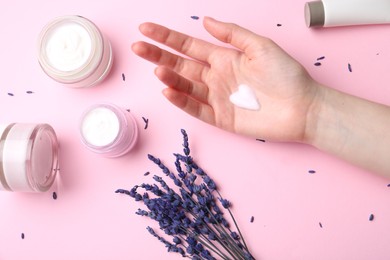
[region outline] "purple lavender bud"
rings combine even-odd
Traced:
[[[135,193],[135,201],[141,201],[142,200],[142,196],[141,195],[137,193],[136,195]]]
[[[148,216],[148,212],[144,210],[140,209],[137,209],[139,210],[135,213],[138,215],[143,216]]]
[[[195,194],[199,194],[202,190],[202,187],[199,185],[194,184],[193,187],[193,191]]]
[[[202,250],[201,252],[201,256],[206,259],[216,259],[214,258],[213,258],[208,250]]]
[[[198,197],[198,203],[203,206],[207,205],[207,199],[203,197],[199,196]]]
[[[136,193],[138,186],[136,186],[132,188],[129,192],[129,196],[130,196],[134,198],[135,198],[136,194],[137,196],[137,191]]]
[[[195,252],[194,247],[190,245],[186,248],[186,252],[191,255],[193,255]],[[192,259],[194,259],[193,257]]]
[[[222,218],[221,222],[224,227],[229,228],[230,226],[230,225],[225,218]]]
[[[208,239],[212,241],[215,241],[217,239],[215,233],[211,232],[208,234]]]
[[[197,179],[197,176],[193,174],[190,174],[188,177],[189,179],[192,183],[196,181],[195,180]]]
[[[197,251],[202,252],[204,249],[203,245],[200,243],[198,243],[195,247]]]
[[[184,218],[182,222],[184,226],[184,227],[188,228],[191,223],[191,220],[186,217],[187,218]]]
[[[201,176],[205,175],[205,171],[204,173],[203,169],[199,168],[196,169],[196,174],[200,175]]]
[[[229,201],[225,199],[221,198],[219,198],[220,201],[222,205],[225,209],[228,209],[231,205]]]
[[[180,247],[178,247],[178,253],[182,255],[184,258],[185,256],[185,251]]]
[[[151,235],[152,233],[153,237],[155,234],[154,230],[150,227],[148,225],[147,228],[146,228]]]
[[[247,260],[255,260],[255,259],[251,254],[247,253],[244,254],[244,259]]]
[[[120,193],[123,194],[130,195],[130,192],[127,190],[122,189],[118,189],[114,192],[116,193]]]
[[[217,186],[216,188],[216,185],[212,179],[208,176],[204,176],[204,178],[203,179],[209,189],[212,191],[216,190]]]
[[[173,242],[176,244],[181,244],[181,239],[179,237],[175,236],[174,235]]]
[[[231,233],[231,237],[235,240],[239,240],[240,238],[238,234],[234,231],[232,232]]]
[[[206,235],[210,233],[209,229],[205,227],[204,227],[200,229],[201,233],[202,234]]]
[[[187,236],[187,243],[191,246],[196,246],[197,242],[197,240],[193,237],[189,236],[188,238]]]
[[[182,187],[182,182],[178,179],[174,179],[174,184],[179,187]]]

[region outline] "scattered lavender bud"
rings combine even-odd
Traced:
[[[321,222],[319,222],[320,229],[321,228],[323,228],[323,226]]]
[[[390,187],[390,184],[388,184],[387,187]]]
[[[55,192],[53,192],[52,196],[54,200],[57,200],[57,193]]]
[[[31,91],[26,91],[27,94],[33,94],[35,92]]]
[[[256,139],[256,141],[265,142],[265,140],[261,139]]]
[[[254,217],[253,215],[250,219],[250,222],[253,223],[254,221]]]
[[[122,80],[125,81],[126,80],[125,75],[126,74],[122,73]]]
[[[319,62],[315,62],[314,65],[316,66],[320,66],[323,65]]]
[[[131,112],[131,110],[130,109],[126,109],[127,112]]]
[[[21,239],[25,239],[25,234],[23,233],[21,233]]]
[[[317,172],[314,170],[309,170],[308,173],[313,174]]]
[[[349,72],[352,72],[352,67],[350,63],[348,63],[348,68]]]
[[[322,57],[318,57],[317,60],[318,61],[325,59],[325,56],[320,56]]]
[[[142,117],[143,120],[145,124],[144,129],[147,129],[148,127],[148,125],[149,119],[148,119],[144,117]]]
[[[200,19],[199,18],[199,16],[191,16],[191,19],[196,20]]]
[[[370,214],[369,219],[369,221],[373,221],[374,219],[374,215],[372,214]]]
[[[279,23],[278,22],[277,27],[281,27],[283,25]]]
[[[10,93],[6,93],[10,96],[14,96],[14,94],[9,92]]]
[[[144,176],[148,176],[150,173],[151,172],[148,172],[144,173]]]

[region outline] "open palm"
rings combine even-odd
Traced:
[[[220,22],[210,18],[204,18],[204,25],[207,31],[220,41],[231,44],[232,48],[218,46],[202,40],[194,38],[153,23],[145,23],[140,26],[140,31],[146,36],[175,50],[185,56],[177,55],[145,42],[138,42],[132,45],[133,51],[141,57],[158,65],[155,72],[158,78],[168,87],[163,92],[167,99],[186,112],[206,122],[226,130],[258,138],[280,141],[304,141],[305,135],[306,120],[312,103],[316,95],[316,88],[314,82],[302,66],[269,39],[262,37],[234,24]],[[256,111],[244,109],[233,105],[229,100],[229,96],[236,91],[239,84],[246,84],[254,90],[257,98],[261,105],[260,109]]]

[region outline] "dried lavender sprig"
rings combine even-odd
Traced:
[[[235,225],[235,226],[239,233],[243,241],[245,249],[248,251],[248,249],[244,239],[236,221],[232,213],[229,208],[230,206],[230,202],[229,202],[225,199],[223,199],[216,186],[212,179],[208,177],[206,173],[198,167],[197,166],[193,168],[197,168],[201,170],[196,172],[204,178],[204,179],[208,187],[209,187],[214,191],[216,191],[220,198],[221,202],[225,209],[227,209]],[[179,156],[180,155],[176,155],[178,159],[187,163],[189,162],[188,158],[184,158]],[[195,163],[192,161],[191,159],[191,163]]]
[[[217,224],[213,226],[218,232],[222,238],[223,237],[224,237],[231,241],[230,242],[230,243],[224,240],[219,240],[221,245],[224,246],[224,245],[228,246],[229,250],[224,247],[230,254],[235,255],[236,252],[237,253],[240,255],[244,255],[242,254],[240,254],[240,248],[237,248],[237,245],[235,241],[233,240],[232,239],[228,232],[226,231],[224,226],[222,225],[217,221],[216,222]],[[211,214],[214,218],[215,218],[213,214]],[[230,251],[234,251],[235,253],[234,253]],[[243,257],[242,259],[244,259]]]
[[[225,206],[227,207],[224,206],[225,210],[226,208],[228,212],[234,223],[237,230],[238,231],[241,238],[243,242],[245,249],[248,250],[248,248],[246,244],[245,240],[242,234],[234,217],[230,209],[230,202],[229,204]],[[219,191],[217,189],[216,191],[219,196],[220,196],[221,200],[224,200],[221,195]]]
[[[241,256],[244,254],[240,254],[240,247],[239,249],[235,242],[235,241],[230,239],[231,240],[230,243],[220,240],[218,236],[218,240],[219,242],[228,253],[237,257]],[[219,234],[222,234],[229,239],[230,237],[228,231],[227,233],[225,229],[224,231],[224,227],[220,225],[218,221],[208,207],[205,207],[209,212],[210,215],[220,227],[221,228],[217,228],[215,225],[214,228],[216,228]],[[199,206],[199,203],[193,200],[192,197],[188,197],[195,203]],[[210,226],[205,223],[208,228],[210,228]],[[224,243],[222,242],[226,242],[226,244]],[[192,216],[196,217],[195,215]]]
[[[221,240],[220,237],[216,236],[216,239],[223,248],[231,255],[235,255],[234,252],[231,251],[231,247],[229,247],[224,243],[222,242],[225,242]],[[206,223],[205,223],[203,219],[201,220],[210,231],[215,233],[215,231]],[[220,234],[224,232],[222,232],[215,226],[214,227]],[[189,213],[192,214],[195,219],[196,217],[196,215],[191,212]],[[217,248],[214,244],[210,241],[211,245],[212,243],[214,247]],[[219,225],[219,224],[216,220],[217,225]],[[221,253],[223,254],[222,251]]]
[[[187,163],[191,163],[192,164],[194,169],[195,168],[200,169],[200,171],[195,172],[203,177],[201,178],[206,178],[205,183],[210,187],[211,185],[212,190],[215,190],[221,199],[222,200],[224,200],[221,195],[212,179],[208,178],[207,174],[200,168],[189,158],[184,158],[179,156],[178,155],[179,158],[187,164]],[[228,207],[224,207],[229,213],[233,221],[235,226],[241,237],[245,248],[248,250],[245,240],[242,234],[234,217],[231,211],[230,210],[230,204]],[[187,145],[188,148],[188,136],[185,130],[183,128],[181,131],[183,135],[184,141],[185,139],[183,146]],[[186,154],[187,157],[190,155]]]
[[[166,192],[161,191],[156,185],[138,185],[134,187],[129,191],[117,190],[117,192],[126,194],[134,198],[136,201],[143,200],[146,206],[151,210],[150,212],[139,210],[137,214],[150,217],[160,222],[160,228],[164,230],[167,234],[180,234],[180,227],[185,235],[191,232],[197,234],[197,238],[202,237],[203,244],[215,246],[212,241],[205,235],[212,235],[213,239],[218,241],[235,259],[254,259],[247,249],[243,252],[243,245],[237,240],[242,236],[240,230],[240,236],[235,232],[231,231],[226,220],[222,217],[222,213],[214,201],[214,197],[211,193],[217,190],[217,186],[213,180],[205,174],[203,170],[194,163],[193,159],[189,156],[190,152],[188,142],[188,137],[185,131],[182,129],[183,139],[183,150],[186,156],[180,155],[175,155],[176,159],[175,164],[180,178],[184,184],[182,187],[180,180],[158,159],[151,155],[147,157],[160,167],[167,176],[169,176],[180,189],[182,197],[176,193],[163,181],[161,177],[153,177],[157,181]],[[136,193],[139,187],[144,188],[159,197],[157,200],[151,199],[147,196]],[[176,217],[172,216],[172,209],[176,212],[180,212],[184,218],[180,221],[188,220],[190,223],[180,222],[177,221]],[[224,208],[229,208],[231,203],[219,196],[219,200]],[[214,259],[208,251],[202,251],[201,256],[207,259]],[[201,176],[205,184],[195,185],[196,175]],[[207,215],[197,216],[197,208],[205,210]],[[168,251],[180,252],[177,245],[171,246],[168,245],[170,250]],[[193,215],[193,222],[185,217],[186,212]],[[182,171],[180,161],[185,163],[187,172]],[[239,230],[236,221],[233,217],[237,230]],[[219,235],[215,237],[216,232],[212,229],[215,228]],[[199,256],[194,256],[193,259],[200,259]],[[160,204],[157,208],[155,203]],[[230,209],[228,213],[232,216]]]
[[[235,254],[229,250],[229,248],[231,249],[232,247],[226,248],[224,242],[223,244],[221,240],[219,240],[220,244],[222,244],[222,245],[225,249],[226,250],[231,254]],[[212,216],[217,224],[219,224],[217,219],[215,219],[215,217],[213,213],[207,208],[209,207],[205,207],[209,212],[210,216]],[[229,237],[229,234],[224,230],[223,230],[224,232],[221,231],[221,229],[217,229],[220,234],[224,234],[223,233],[227,236],[225,237]],[[237,252],[237,247],[233,248],[233,250]],[[197,204],[198,206],[199,204],[195,201],[193,199],[193,202]],[[210,226],[205,223],[208,228],[210,228]],[[190,196],[189,198],[192,200],[192,199]],[[221,225],[222,229],[224,228]],[[196,217],[195,214],[194,217]],[[235,245],[234,241],[233,242]],[[210,194],[211,196],[211,193]]]
[[[206,183],[207,187],[211,189],[211,191],[217,191],[222,200],[222,195],[218,192],[216,184],[214,182],[203,170],[196,166],[192,168],[200,169],[200,170],[197,171],[198,174],[202,176],[202,177]],[[177,158],[177,160],[179,160],[187,164],[188,163],[194,163],[191,157],[185,157],[178,154],[175,154]],[[237,244],[233,241],[233,243],[229,244],[228,242],[228,245],[234,246],[233,247],[229,247],[236,252],[240,252],[240,248],[237,248]],[[241,233],[235,220],[230,210],[231,209],[228,209],[229,213],[233,220],[236,227],[239,232],[241,237],[242,237]],[[223,229],[218,229],[219,234],[223,234],[230,239],[230,235]],[[249,253],[249,252],[244,240],[243,240],[246,251]],[[211,211],[210,214],[212,215]],[[223,201],[225,201],[224,198]],[[225,250],[227,250],[226,247]]]

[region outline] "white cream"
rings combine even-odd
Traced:
[[[351,25],[374,24],[390,23],[390,0],[323,0],[321,1],[316,1],[305,3],[305,19],[308,27],[321,27],[342,26]]]
[[[238,90],[235,92],[231,94],[229,98],[232,103],[238,107],[245,109],[252,110],[258,110],[260,109],[260,105],[258,101],[255,93],[252,88],[244,84],[242,84],[238,86]]]
[[[39,63],[45,73],[56,81],[70,87],[77,88],[81,88],[94,86],[103,81],[108,75],[111,69],[113,61],[113,55],[111,45],[107,37],[104,36],[96,25],[91,21],[81,16],[73,15],[68,16],[61,16],[51,21],[43,28],[38,40],[38,57]]]
[[[53,67],[61,71],[73,71],[83,66],[88,60],[91,54],[92,46],[92,42],[91,37],[86,29],[78,23],[67,23],[69,24],[64,24],[54,29],[48,39],[46,47],[46,53],[48,60]]]
[[[103,107],[98,107],[89,111],[83,118],[81,125],[81,133],[84,139],[90,144],[94,146],[100,146],[98,147],[106,146],[112,143],[117,137],[119,133],[120,129],[120,123],[118,118],[116,114],[111,110],[107,108]]]

